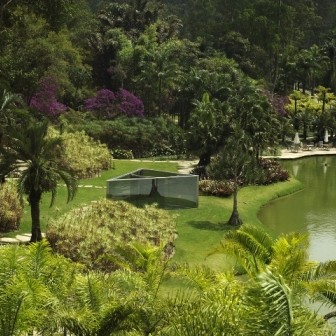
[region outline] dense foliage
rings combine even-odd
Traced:
[[[46,242],[31,245],[27,247],[13,246],[0,248],[0,331],[3,335],[32,333],[86,335],[145,335],[150,331],[150,335],[196,335],[200,334],[225,335],[260,335],[279,334],[305,334],[307,330],[315,336],[332,335],[331,327],[324,318],[306,308],[307,297],[314,302],[322,302],[329,307],[334,307],[335,289],[334,284],[336,271],[335,262],[318,263],[306,262],[307,236],[295,235],[282,236],[275,240],[258,228],[247,226],[227,233],[221,251],[235,256],[247,272],[244,279],[235,278],[231,272],[223,273],[215,272],[205,268],[191,268],[186,265],[170,267],[162,257],[160,248],[135,246],[124,263],[123,269],[110,273],[91,272],[52,251]],[[165,295],[162,283],[168,277],[182,280],[185,285],[178,294]]]
[[[289,172],[283,169],[278,161],[274,160],[260,158],[258,159],[260,170],[259,174],[255,177],[254,182],[255,184],[266,185],[274,183],[279,182],[285,181],[289,179]],[[206,195],[210,195],[222,197],[226,197],[232,195],[235,189],[233,181],[229,179],[219,180],[215,180],[211,178],[212,174],[210,172],[210,177],[208,173],[205,179],[201,179],[199,183],[199,190]],[[248,184],[248,180],[244,181],[244,176],[240,176],[238,183],[240,185]],[[198,172],[198,173],[202,174],[204,170],[198,171]],[[213,161],[220,159],[216,156]],[[198,170],[194,170],[193,173],[197,173],[197,171]]]
[[[259,178],[256,182],[257,184],[261,184],[265,185],[274,183],[288,180],[289,178],[289,174],[287,170],[283,169],[278,161],[274,160],[266,159],[262,159],[262,157],[259,161],[260,164],[263,172]]]
[[[299,131],[303,141],[322,141],[327,130],[334,139],[336,123],[336,41],[335,2],[331,0],[251,0],[139,0],[135,1],[57,0],[5,0],[0,2],[0,180],[4,180],[10,172],[24,169],[18,180],[19,193],[27,194],[31,208],[33,241],[42,239],[39,220],[39,209],[42,193],[51,192],[53,202],[60,181],[65,181],[71,200],[76,190],[75,174],[81,177],[95,174],[109,165],[111,151],[117,156],[139,157],[197,155],[200,160],[198,168],[220,182],[200,182],[203,189],[217,194],[227,194],[231,185],[234,196],[233,224],[240,224],[237,208],[237,191],[244,181],[265,184],[287,179],[288,175],[275,162],[261,161],[265,174],[255,174],[256,164],[265,150],[272,150],[280,143],[285,144]],[[176,233],[173,219],[153,206],[138,210],[125,203],[101,201],[68,213],[49,225],[48,238],[55,250],[82,264],[78,265],[51,252],[46,244],[33,244],[26,248],[16,247],[0,248],[0,335],[42,334],[103,335],[270,335],[331,334],[327,322],[306,308],[307,298],[335,306],[335,262],[317,264],[307,261],[308,239],[300,235],[281,236],[276,241],[257,229],[246,226],[226,233],[222,245],[223,252],[235,257],[247,276],[241,281],[230,274],[223,274],[204,269],[174,266],[168,276],[184,279],[181,295],[173,298],[159,297],[161,283],[166,275]],[[11,226],[18,221],[5,208],[15,206],[15,214],[20,213],[18,204],[6,190],[7,184],[1,187],[3,223],[10,218]],[[46,137],[48,124],[39,122],[45,117],[62,130],[64,139]],[[111,273],[92,272],[86,268],[116,271]]]
[[[39,86],[35,94],[31,99],[30,103],[30,107],[31,107],[51,118],[55,118],[58,115],[65,112],[66,108],[64,104],[57,102],[57,85],[54,79],[50,77],[46,78],[42,78],[39,84]]]
[[[166,211],[161,210],[154,206],[147,206],[143,209],[138,208],[128,203],[121,201],[113,201],[106,200],[99,201],[88,206],[73,210],[50,223],[47,230],[47,237],[54,250],[75,261],[83,263],[89,268],[107,270],[114,270],[124,263],[124,254],[127,250],[129,244],[137,242],[142,244],[163,247],[168,257],[173,251],[173,243],[177,236],[176,235],[174,219]]]
[[[107,170],[111,165],[112,156],[106,146],[90,138],[84,131],[80,132],[65,132],[60,135],[55,131],[53,131],[51,136],[59,136],[62,141],[62,148],[59,159],[62,165],[71,171],[76,178],[87,178],[99,175],[102,170]]]
[[[184,155],[187,150],[199,156],[201,165],[207,165],[237,125],[250,135],[250,143],[258,156],[267,148],[276,146],[278,142],[286,143],[296,131],[301,132],[304,140],[321,141],[326,128],[332,135],[336,124],[334,111],[335,101],[332,95],[336,91],[335,40],[333,14],[336,10],[335,4],[329,0],[314,2],[306,0],[295,1],[247,0],[173,1],[144,0],[112,2],[83,0],[48,4],[26,1],[8,1],[0,5],[0,90],[9,89],[35,110],[49,117],[57,124],[60,115],[72,114],[72,110],[86,111],[92,124],[80,123],[75,130],[83,130],[108,145],[109,149],[133,150],[134,157]],[[136,130],[133,122],[124,121],[125,117],[143,117],[159,131],[157,137],[143,124]],[[158,118],[171,121],[176,127],[168,126],[169,132],[161,132],[162,122]],[[101,119],[114,122],[105,127],[100,124]],[[313,96],[301,99],[296,92]],[[287,106],[289,96],[292,104]]]
[[[92,120],[78,116],[70,115],[68,120],[72,125],[72,130],[83,130],[93,138],[107,145],[112,151],[121,150],[132,151],[134,158],[144,157],[163,156],[168,156],[172,155],[179,156],[183,155],[186,151],[185,136],[180,128],[172,121],[161,118],[150,119],[142,118],[118,118],[114,120],[105,121],[99,120]]]
[[[232,182],[230,181],[222,181],[205,179],[199,181],[199,190],[200,190],[202,194],[216,196],[223,197],[227,197],[232,195],[234,191],[234,187]]]
[[[0,202],[1,206],[0,211],[0,231],[3,232],[13,231],[18,229],[20,224],[21,219],[23,214],[23,207],[16,189],[13,183],[8,182],[0,185]]]

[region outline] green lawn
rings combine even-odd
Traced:
[[[177,172],[177,162],[156,162],[138,161],[114,160],[114,169],[102,172],[101,176],[91,179],[86,179],[79,181],[79,185],[84,186],[92,186],[90,187],[79,187],[75,197],[71,202],[67,203],[67,192],[65,187],[61,186],[57,189],[57,194],[54,206],[50,208],[50,193],[43,194],[40,210],[41,216],[41,223],[42,231],[44,231],[49,220],[58,216],[72,209],[99,199],[106,196],[106,188],[95,188],[98,187],[106,187],[106,180],[140,168],[158,169],[168,171]],[[14,237],[18,234],[29,233],[31,229],[30,208],[28,204],[25,204],[25,208],[19,231],[9,233],[5,235],[9,237]]]
[[[230,217],[232,206],[232,198],[224,198],[205,196],[199,196],[199,208],[168,210],[177,216],[177,224],[178,238],[176,242],[176,253],[173,260],[179,263],[187,263],[191,265],[200,265],[205,264],[214,269],[224,270],[231,266],[232,262],[221,254],[215,254],[214,250],[219,244],[225,231],[232,228],[225,224]],[[50,195],[44,194],[41,205],[41,224],[44,231],[49,220],[58,216],[73,208],[105,197],[106,189],[97,187],[105,187],[107,179],[141,168],[148,168],[177,172],[177,164],[173,162],[156,162],[115,160],[115,168],[105,172],[99,177],[80,181],[79,185],[87,185],[92,187],[80,187],[73,201],[66,203],[66,187],[59,187],[54,207],[49,208]],[[295,180],[267,186],[249,186],[240,190],[238,196],[238,206],[241,217],[245,223],[262,225],[258,219],[257,215],[260,208],[272,199],[292,193],[302,188],[301,183]],[[17,234],[30,232],[30,209],[27,204],[19,232],[13,232],[7,236],[13,236]]]
[[[177,220],[177,228],[179,236],[176,242],[176,253],[173,259],[179,263],[187,262],[191,265],[200,265],[205,264],[214,269],[225,270],[232,266],[232,262],[221,254],[215,254],[215,249],[219,244],[225,231],[233,228],[225,224],[231,215],[232,205],[232,198],[224,198],[204,196],[199,196],[199,207],[196,209],[184,209],[171,211],[178,215]],[[241,189],[238,194],[238,207],[240,215],[244,223],[262,225],[257,216],[260,208],[271,200],[302,189],[302,184],[298,181],[293,179],[289,181],[267,186],[250,186]]]

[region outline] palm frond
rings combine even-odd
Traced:
[[[86,336],[87,335],[92,335],[97,326],[97,322],[95,321],[95,317],[90,310],[82,309],[60,309],[57,313],[57,321],[58,329],[62,329],[66,332],[69,332],[74,335]],[[55,334],[58,330],[55,330]]]
[[[258,273],[265,265],[269,263],[272,257],[273,250],[272,249],[272,241],[271,237],[260,229],[247,225],[243,225],[239,230],[232,230],[224,234],[221,244],[221,250],[225,253],[235,256],[246,270],[248,273]]]
[[[172,276],[184,279],[187,283],[190,288],[192,287],[202,291],[213,287],[214,286],[218,286],[219,283],[223,281],[222,277],[217,277],[219,276],[216,272],[205,266],[196,266],[191,267],[186,264],[184,265],[175,265],[171,274]]]
[[[294,280],[300,276],[302,272],[306,269],[307,265],[308,255],[308,249],[309,243],[308,236],[304,234],[293,233],[281,236],[274,241],[273,248],[274,252],[271,264],[272,269],[283,275],[287,280]]]
[[[325,280],[335,280],[336,278],[336,261],[334,260],[330,260],[332,261],[328,261],[319,263],[310,263],[308,269],[302,273],[301,277],[302,281],[310,282],[314,281]]]
[[[264,272],[259,274],[255,283],[253,282],[250,289],[248,290],[246,298],[246,308],[248,312],[247,322],[249,326],[248,329],[251,335],[255,332],[260,335],[288,335],[292,334],[293,314],[293,295],[291,290],[286,284],[281,275],[274,274],[267,268]]]
[[[326,306],[330,307],[334,309],[336,308],[336,284],[334,280],[320,280],[320,281],[308,284],[308,289],[311,294],[312,298],[323,303]]]
[[[105,316],[100,320],[99,327],[96,333],[97,336],[108,336],[113,334],[117,331],[124,330],[130,330],[133,328],[125,322],[134,311],[130,306],[126,305],[122,305],[115,307],[111,308],[108,312],[105,312]]]

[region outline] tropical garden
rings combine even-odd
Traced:
[[[270,200],[299,190],[303,186],[286,172],[277,161],[263,158],[288,146],[297,132],[305,143],[322,141],[326,130],[334,140],[336,125],[336,6],[333,1],[211,0],[126,0],[122,1],[94,0],[3,0],[0,8],[0,236],[9,238],[30,232],[30,243],[0,246],[0,335],[333,335],[336,312],[336,261],[319,263],[308,259],[308,236],[296,233],[277,236],[261,224],[257,216],[259,208]],[[106,200],[106,180],[142,167],[176,172],[179,159],[198,161],[192,172],[200,176],[198,208],[165,210],[149,202],[133,204],[118,200]],[[323,314],[311,308],[322,305],[328,310]]]

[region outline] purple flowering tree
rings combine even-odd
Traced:
[[[119,89],[116,95],[113,91],[106,89],[100,89],[94,97],[87,99],[84,104],[84,109],[94,112],[97,116],[102,118],[111,119],[119,115],[134,116],[144,116],[144,106],[142,101],[137,97],[128,91],[124,89]]]
[[[143,117],[144,115],[144,105],[142,101],[140,99],[130,92],[126,90],[121,88],[122,89],[119,89],[116,95],[118,102],[118,109],[121,113],[126,115],[129,116],[136,116]]]
[[[102,89],[97,92],[95,96],[85,100],[84,107],[85,110],[92,111],[99,117],[110,119],[116,116],[117,112],[115,107],[116,103],[116,99],[115,94],[110,90],[106,89]]]
[[[287,96],[283,96],[275,94],[271,94],[268,90],[264,92],[274,110],[277,114],[279,122],[280,129],[279,129],[281,136],[281,141],[284,146],[286,143],[286,137],[288,137],[293,131],[292,121],[290,117],[286,108],[289,102],[289,98]]]
[[[40,80],[38,88],[36,92],[32,98],[30,102],[30,107],[31,107],[44,114],[49,117],[54,118],[66,111],[67,107],[63,104],[57,101],[57,97],[58,87],[56,80],[52,77],[45,77]]]
[[[287,113],[286,106],[287,106],[289,102],[289,98],[287,96],[283,96],[276,94],[272,94],[268,91],[264,91],[265,96],[267,97],[273,108],[275,112],[277,112],[278,115],[284,117],[288,116],[288,111]]]

